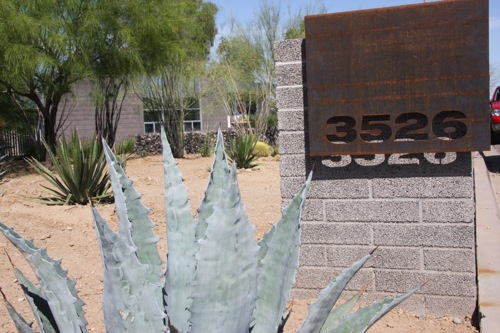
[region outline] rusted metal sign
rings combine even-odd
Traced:
[[[486,150],[490,147],[488,95],[489,91],[488,0],[452,0],[413,5],[306,17],[307,108],[308,106],[310,152],[312,156],[460,151]]]

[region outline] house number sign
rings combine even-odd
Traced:
[[[488,0],[453,0],[427,3],[405,6],[306,17],[307,108],[309,128],[309,153],[313,156],[436,152],[454,152],[490,149],[488,100],[489,90],[488,23]]]

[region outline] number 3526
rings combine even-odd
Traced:
[[[359,138],[366,142],[374,143],[387,141],[392,139],[398,141],[408,140],[417,141],[423,141],[428,140],[431,134],[440,139],[447,140],[455,140],[464,137],[467,133],[467,125],[462,120],[466,119],[466,115],[462,112],[458,111],[441,111],[430,120],[426,114],[415,112],[405,113],[395,116],[387,114],[373,115],[364,115],[359,123],[356,119],[350,116],[335,116],[328,119],[326,123],[326,137],[328,141],[338,144],[346,144],[354,141]]]

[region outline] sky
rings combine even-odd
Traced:
[[[325,0],[321,1],[293,0],[272,0],[281,3],[283,16],[288,13],[288,8],[290,8],[292,13],[298,12],[298,8],[303,8],[306,4],[317,3],[325,4],[328,13],[342,12],[356,10],[421,3],[424,0]],[[220,33],[223,34],[229,30],[231,19],[234,18],[239,22],[244,24],[252,20],[259,8],[260,0],[209,0],[217,5],[219,9],[217,17],[217,23]],[[490,0],[490,17],[489,21],[490,33],[490,63],[500,68],[500,0]]]

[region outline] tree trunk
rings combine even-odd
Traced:
[[[121,116],[122,106],[128,90],[126,79],[121,79],[107,78],[105,79],[100,79],[96,87],[96,95],[98,95],[95,108],[95,125],[96,133],[100,139],[104,138],[107,143],[111,148],[114,145],[119,121]]]
[[[47,117],[43,117],[44,127],[44,140],[51,152],[56,153],[57,141],[57,134],[54,127],[52,119]],[[48,153],[46,153],[45,156],[45,160],[48,161]]]
[[[173,110],[169,110],[166,112],[164,112],[164,127],[166,134],[168,140],[171,147],[173,156],[176,158],[184,158],[184,149],[183,126],[183,110],[177,110],[174,108]]]

